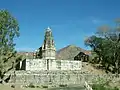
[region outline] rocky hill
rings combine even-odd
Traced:
[[[64,59],[69,60],[67,59],[72,60],[73,60],[76,55],[78,55],[79,52],[84,52],[86,54],[90,54],[90,51],[85,50],[79,47],[73,45],[69,45],[57,51],[56,55],[56,59],[61,59],[66,60]]]

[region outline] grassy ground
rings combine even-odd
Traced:
[[[12,88],[8,85],[0,85],[0,90],[24,90],[20,88],[21,87]]]
[[[49,89],[45,89],[37,88],[26,88],[22,90],[47,90]]]
[[[22,88],[19,86],[14,87],[16,88],[12,88],[8,85],[0,85],[0,90],[86,90],[84,88],[79,86],[77,87],[63,87],[49,88]]]
[[[35,88],[22,88],[19,86],[14,87],[16,88],[12,88],[8,85],[0,85],[0,90],[47,90],[47,89]]]

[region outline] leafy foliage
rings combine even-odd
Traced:
[[[92,86],[93,90],[119,90],[119,89],[115,87],[115,88],[106,87],[100,84],[95,84]]]
[[[22,58],[18,56],[17,58],[16,52],[14,48],[15,44],[13,41],[14,41],[14,38],[19,36],[19,27],[16,19],[6,10],[0,10],[0,82],[3,83],[5,74],[6,73],[15,67],[15,66],[21,59]]]
[[[119,55],[120,51],[120,22],[117,21],[116,23],[116,27],[114,28],[112,28],[108,26],[103,26],[99,27],[97,33],[94,35],[90,37],[85,40],[85,45],[89,46],[91,47],[94,54],[93,53],[94,59],[93,58],[94,62],[94,63],[98,63],[102,65],[105,68],[106,72],[111,71],[109,72],[118,73],[116,74],[120,73],[120,53]]]

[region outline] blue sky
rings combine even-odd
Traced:
[[[89,36],[93,35],[96,31],[96,28],[102,25],[106,24],[113,25],[114,19],[119,18],[120,16],[120,0],[0,0],[0,9],[6,9],[11,12],[12,15],[17,18],[20,28],[20,37],[15,39],[16,47],[17,51],[33,51],[38,48],[43,44],[45,29],[49,26],[51,27],[53,34],[57,50],[71,44],[74,45],[78,46],[85,49],[89,49],[84,44],[84,39]]]

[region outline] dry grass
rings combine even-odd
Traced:
[[[11,88],[10,85],[0,85],[0,90],[46,90],[48,89],[36,88],[22,88],[19,86],[14,87],[16,88]]]
[[[23,89],[17,86],[16,88],[12,88],[8,85],[0,85],[0,90],[23,90]]]
[[[0,90],[85,90],[85,88],[80,86],[76,86],[64,87],[59,87],[45,88],[21,88],[20,86],[16,86],[16,88],[11,88],[10,85],[0,85]]]
[[[82,62],[83,65],[82,70],[82,71],[86,71],[87,73],[87,71],[93,74],[106,74],[104,70],[100,69],[96,69],[96,68],[92,66],[93,65],[87,62]]]

